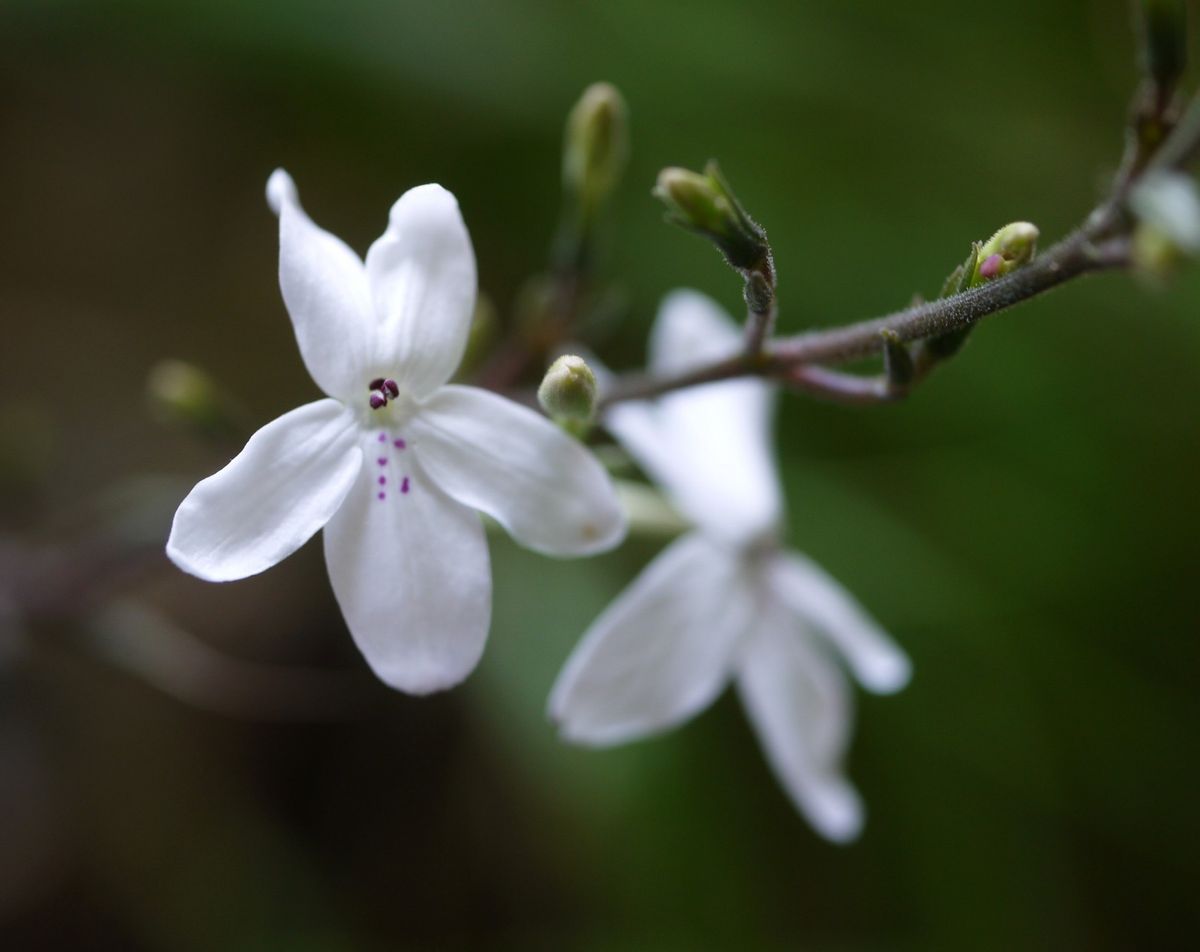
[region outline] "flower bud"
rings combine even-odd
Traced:
[[[1036,226],[1028,222],[1014,222],[1003,227],[979,247],[971,287],[1002,276],[1031,261],[1036,252],[1036,243],[1040,233]]]
[[[566,127],[563,157],[563,182],[568,192],[577,196],[585,216],[590,216],[609,195],[623,172],[628,154],[628,125],[626,104],[618,90],[609,83],[595,83],[588,87],[569,114]]]
[[[210,437],[223,437],[235,434],[239,430],[230,403],[210,376],[195,366],[178,360],[162,360],[152,368],[147,379],[147,394],[152,410],[166,422],[180,424]]]
[[[1133,266],[1139,274],[1158,281],[1165,281],[1175,272],[1183,256],[1179,247],[1170,237],[1157,227],[1146,222],[1140,222],[1134,230],[1131,245],[1131,255]]]
[[[588,424],[594,415],[597,399],[597,382],[594,374],[583,358],[573,355],[563,355],[556,359],[548,370],[538,390],[539,403],[550,417],[559,423]]]
[[[669,221],[707,237],[716,244],[730,265],[740,270],[770,270],[770,251],[764,230],[748,216],[734,195],[715,162],[709,162],[703,175],[681,168],[669,167],[661,171],[652,194],[667,205]]]

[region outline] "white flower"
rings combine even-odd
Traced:
[[[475,256],[454,196],[436,184],[407,191],[392,207],[387,232],[371,246],[364,262],[340,240],[316,226],[301,208],[292,179],[280,169],[268,181],[267,198],[280,221],[280,284],[305,366],[327,398],[294,409],[259,430],[228,466],[198,484],[177,510],[166,552],[181,569],[209,581],[226,581],[254,575],[284,559],[324,526],[324,549],[333,590],[356,643],[379,678],[398,689],[420,694],[460,682],[477,665],[490,624],[491,580],[484,528],[474,509],[489,514],[523,545],[550,555],[585,555],[613,547],[624,535],[624,521],[610,481],[592,455],[539,414],[482,389],[446,384],[463,356],[476,294]]]
[[[866,689],[882,693],[899,690],[909,679],[910,665],[904,654],[835,581],[802,554],[780,550],[773,540],[782,524],[782,497],[772,459],[770,431],[773,390],[762,380],[743,379],[691,388],[650,402],[619,404],[609,411],[605,424],[698,528],[672,543],[593,624],[567,663],[550,697],[549,711],[567,740],[599,746],[620,743],[674,727],[705,708],[734,680],[770,764],[796,806],[822,835],[839,842],[855,838],[862,825],[862,804],[840,768],[851,728],[851,698],[834,649]],[[736,352],[742,343],[737,328],[712,301],[694,292],[677,291],[664,301],[651,338],[651,371],[673,374]]]

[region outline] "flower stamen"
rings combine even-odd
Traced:
[[[367,387],[370,392],[369,403],[372,410],[376,410],[388,405],[390,399],[398,398],[400,392],[398,385],[395,381],[389,378],[374,378]]]

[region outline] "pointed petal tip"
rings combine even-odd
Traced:
[[[889,695],[897,693],[907,687],[912,677],[912,664],[908,657],[900,651],[894,653],[882,654],[872,659],[870,663],[861,665],[856,675],[860,683],[866,690],[879,695]]]
[[[448,213],[452,214],[461,219],[461,210],[455,195],[438,183],[428,183],[407,189],[393,205],[389,213],[389,220],[395,227],[412,228],[414,220],[420,221],[428,216],[436,222],[437,218]]]
[[[821,836],[833,843],[840,845],[850,844],[860,837],[865,823],[865,811],[860,797],[855,789],[847,783],[831,779],[812,792],[799,805],[813,827]]]
[[[574,539],[540,543],[517,539],[520,544],[542,555],[554,558],[567,559],[595,556],[615,549],[625,540],[629,528],[625,513],[618,504],[615,509],[591,519],[580,526]]]
[[[825,817],[818,821],[814,819],[813,824],[818,833],[829,841],[837,845],[844,846],[852,844],[860,838],[864,824],[864,820],[861,809],[851,805],[842,813]]]
[[[449,673],[442,670],[415,670],[410,667],[391,670],[375,665],[370,665],[376,677],[391,689],[413,696],[427,696],[448,690],[462,683],[473,669],[466,671]]]
[[[266,196],[269,207],[276,215],[280,214],[284,204],[298,204],[298,195],[296,187],[292,178],[283,168],[276,168],[269,177],[266,188]]]
[[[640,739],[647,736],[646,732],[624,726],[587,725],[564,717],[552,719],[560,741],[576,746],[598,749],[609,748]]]

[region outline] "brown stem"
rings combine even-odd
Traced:
[[[619,381],[600,402],[600,411],[620,401],[649,398],[687,387],[748,375],[788,380],[794,379],[800,366],[819,364],[842,364],[877,353],[882,345],[881,331],[891,331],[904,343],[970,327],[987,316],[1038,295],[1083,274],[1127,266],[1129,259],[1128,241],[1122,236],[1095,246],[1091,241],[1092,227],[1085,227],[1059,242],[1033,262],[1003,278],[961,294],[917,305],[882,317],[839,328],[811,332],[775,341],[758,354],[740,354],[672,377],[656,378],[637,377]]]

